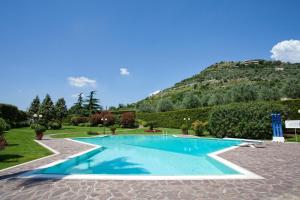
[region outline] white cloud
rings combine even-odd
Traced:
[[[80,77],[68,77],[69,84],[72,86],[77,87],[83,87],[87,86],[96,87],[96,80],[90,79],[86,77],[82,77],[84,76]]]
[[[157,94],[161,92],[161,90],[157,90],[149,94],[149,96],[152,96]]]
[[[284,62],[299,63],[300,63],[300,40],[296,40],[290,39],[292,40],[286,40],[278,43],[272,48],[271,53],[272,53],[271,58],[275,60],[279,60]]]
[[[122,76],[126,76],[130,75],[130,73],[127,68],[120,68],[120,73]]]

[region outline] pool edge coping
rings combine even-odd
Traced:
[[[220,180],[257,179],[263,179],[265,178],[252,172],[225,159],[218,155],[238,148],[240,146],[233,146],[217,151],[207,154],[208,156],[229,167],[242,174],[226,175],[192,175],[172,176],[168,176],[130,175],[117,175],[83,174],[60,175],[58,174],[34,174],[35,171],[45,168],[53,166],[66,161],[70,159],[87,153],[97,149],[104,148],[100,145],[97,145],[85,142],[79,141],[69,138],[65,138],[63,139],[75,142],[91,146],[93,146],[93,148],[74,154],[63,159],[58,160],[42,166],[35,168],[30,171],[17,176],[17,178],[23,178],[46,179],[79,180]],[[44,144],[40,144],[50,150],[54,150],[54,154],[49,156],[57,155],[61,153]],[[105,137],[108,135],[102,135],[100,136],[95,136],[96,137]],[[81,138],[91,138],[89,137],[78,137]],[[177,137],[174,134],[173,137]],[[29,162],[36,161],[34,160]],[[42,159],[47,157],[43,157]]]

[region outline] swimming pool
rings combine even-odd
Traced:
[[[112,176],[116,175],[129,176],[136,176],[140,175],[145,176],[208,176],[235,175],[241,175],[241,172],[215,159],[210,155],[214,152],[233,147],[241,143],[239,140],[208,139],[198,138],[200,139],[175,137],[171,135],[167,136],[163,135],[153,135],[149,136],[143,135],[120,135],[116,136],[99,137],[87,138],[74,138],[75,141],[87,143],[100,146],[100,148],[95,149],[84,154],[64,161],[60,163],[35,171],[35,174],[56,175],[107,175]]]

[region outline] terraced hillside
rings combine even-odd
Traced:
[[[173,87],[168,88],[155,95],[146,98],[132,105],[133,106],[139,109],[146,105],[151,105],[154,111],[160,102],[169,99],[173,105],[173,109],[189,108],[190,103],[194,107],[209,106],[234,102],[243,102],[261,100],[278,100],[288,98],[300,98],[300,64],[283,63],[279,61],[251,60],[252,61],[234,62],[223,62],[217,63],[208,67],[200,73],[176,83]],[[193,100],[197,103],[191,103],[188,102]]]

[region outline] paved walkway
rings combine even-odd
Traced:
[[[255,173],[264,177],[266,179],[254,180],[209,180],[187,181],[131,181],[87,180],[60,180],[38,179],[19,179],[14,177],[23,172],[55,161],[91,148],[91,146],[77,143],[62,139],[49,139],[41,141],[45,144],[62,153],[42,159],[14,168],[0,172],[0,200],[11,199],[21,200],[56,199],[54,200],[65,199],[79,200],[88,199],[126,199],[130,200],[157,199],[161,200],[168,199],[172,200],[179,199],[193,200],[198,199],[259,199],[270,199],[274,200],[281,199],[291,200],[296,199],[300,199],[300,144],[291,143],[281,144],[277,144],[267,143],[266,148],[257,148],[241,147],[231,151],[221,154],[222,157]]]

